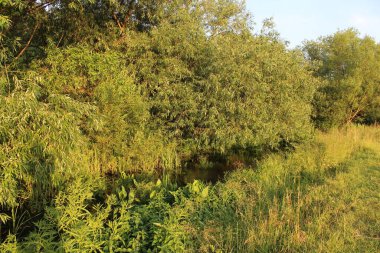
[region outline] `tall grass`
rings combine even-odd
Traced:
[[[362,148],[368,148],[378,152],[380,151],[380,126],[351,125],[350,125],[343,129],[333,129],[328,133],[318,133],[317,138],[320,142],[324,144],[326,148],[326,161],[332,164],[337,164],[343,161],[356,150]]]
[[[375,252],[380,249],[378,233],[380,229],[380,224],[375,219],[380,217],[376,213],[380,205],[378,194],[380,183],[380,128],[364,126],[350,126],[342,130],[334,130],[328,133],[318,133],[317,144],[299,147],[294,153],[286,157],[278,155],[272,155],[260,163],[258,171],[246,170],[236,172],[229,176],[226,182],[216,186],[220,196],[235,196],[234,201],[229,203],[235,211],[233,219],[226,219],[222,216],[218,218],[211,218],[210,224],[223,224],[224,229],[212,234],[223,252]],[[358,237],[361,229],[370,235]],[[360,210],[359,214],[352,210],[353,206]],[[357,223],[361,223],[361,227],[355,227]]]

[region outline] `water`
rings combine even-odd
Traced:
[[[192,164],[185,166],[182,170],[181,174],[177,177],[177,182],[182,185],[194,182],[194,180],[199,180],[204,182],[213,184],[218,181],[223,180],[226,173],[240,168],[240,166],[235,164],[228,163],[222,162],[214,162],[206,166],[202,166],[198,164]]]
[[[195,168],[193,169],[187,169],[183,171],[179,178],[179,183],[181,184],[185,184],[193,182],[195,180],[199,180],[205,182],[215,183],[218,181],[223,179],[224,175],[228,170],[219,170],[216,168],[211,168],[205,169],[199,168]]]

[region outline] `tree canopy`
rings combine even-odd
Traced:
[[[323,128],[328,128],[332,126],[341,126],[353,121],[362,122],[375,122],[379,120],[380,74],[379,70],[380,66],[380,45],[368,36],[361,38],[356,30],[348,29],[349,30],[340,31],[331,36],[323,37],[319,40],[306,43],[304,49],[308,58],[318,66],[314,74],[322,79],[325,83],[319,88],[314,101],[315,113],[314,117],[317,125]]]

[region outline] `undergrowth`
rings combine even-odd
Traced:
[[[380,129],[375,127],[351,126],[346,129],[319,134],[314,142],[297,148],[293,153],[285,155],[277,154],[269,155],[254,168],[237,170],[227,175],[225,181],[210,185],[197,181],[180,188],[173,183],[124,174],[114,182],[113,192],[109,193],[103,188],[80,176],[73,180],[68,188],[59,192],[53,204],[44,209],[43,217],[34,222],[34,226],[27,234],[16,231],[4,237],[0,247],[0,252],[375,252],[380,249],[379,240],[379,199],[378,192],[380,184]],[[12,218],[2,214],[2,220],[11,222]]]

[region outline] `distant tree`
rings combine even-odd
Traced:
[[[373,39],[367,36],[360,38],[359,33],[353,29],[340,31],[330,36],[320,38],[318,41],[310,41],[305,44],[304,51],[309,60],[313,62],[316,66],[314,74],[322,79],[323,83],[316,94],[314,101],[314,119],[317,126],[323,129],[327,129],[334,126],[340,126],[354,121],[367,122],[372,122],[378,120],[379,113],[380,79],[380,45],[376,43]]]

